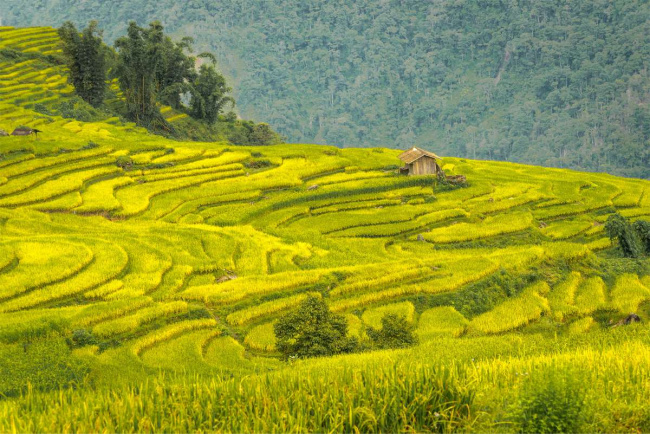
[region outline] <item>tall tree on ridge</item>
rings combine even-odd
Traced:
[[[78,95],[91,105],[97,107],[102,104],[107,87],[106,83],[107,69],[105,50],[97,21],[91,21],[80,35],[73,22],[68,21],[57,31],[63,42],[63,53],[67,59],[70,72],[70,80]]]
[[[134,22],[130,22],[127,31],[127,35],[116,40],[115,45],[118,50],[118,60],[116,71],[120,86],[125,96],[127,108],[127,115],[138,124],[149,125],[162,118],[156,105],[157,89],[155,80],[156,76],[156,68],[160,66],[156,48],[152,44],[152,36],[156,34],[155,28],[150,32],[140,27]]]
[[[193,84],[191,93],[192,97],[190,110],[193,117],[198,119],[202,119],[211,124],[215,123],[219,115],[227,104],[235,105],[235,100],[226,94],[232,90],[227,86],[225,78],[215,70],[214,64],[210,65],[202,64],[199,70],[199,74]]]

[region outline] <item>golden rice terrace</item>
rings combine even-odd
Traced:
[[[206,372],[254,372],[281,367],[275,354],[274,321],[312,294],[324,298],[332,311],[346,315],[350,333],[362,337],[367,326],[377,326],[384,312],[400,313],[416,326],[423,350],[443,337],[449,346],[500,336],[507,347],[516,345],[506,334],[546,327],[579,334],[606,327],[598,317],[602,312],[622,316],[643,310],[650,298],[650,276],[628,271],[611,278],[598,263],[613,250],[603,224],[614,211],[630,219],[650,219],[650,182],[575,171],[444,157],[437,163],[447,175],[465,175],[468,184],[457,188],[442,185],[435,176],[403,176],[398,173],[400,151],[385,149],[353,149],[291,144],[259,148],[166,140],[117,119],[91,123],[33,112],[34,104],[48,105],[72,92],[61,70],[40,69],[38,57],[32,61],[0,64],[0,129],[10,132],[22,124],[42,131],[37,137],[0,136],[0,343],[11,346],[26,337],[87,330],[98,342],[81,350],[83,357],[110,372],[155,372],[160,369]],[[49,54],[59,49],[52,30],[0,28],[0,45]],[[468,302],[476,288],[505,276],[533,276],[520,282],[520,290],[493,305]],[[598,363],[598,355],[581,353],[582,360]],[[519,360],[524,373],[527,361]]]

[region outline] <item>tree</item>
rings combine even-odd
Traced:
[[[266,123],[260,123],[255,125],[253,129],[250,134],[250,145],[255,146],[264,146],[278,144],[283,142],[282,137],[277,133]]]
[[[366,332],[376,348],[384,349],[391,348],[405,348],[413,345],[417,343],[417,337],[413,335],[414,327],[406,319],[404,316],[399,316],[395,314],[385,314],[381,319],[382,327],[378,330],[371,327],[368,328]]]
[[[101,33],[97,28],[98,23],[92,20],[80,35],[74,24],[68,21],[57,30],[63,42],[63,53],[66,58],[70,72],[70,81],[78,95],[91,105],[97,107],[103,103],[106,87],[107,68],[106,57],[106,48],[103,43]]]
[[[134,21],[130,23],[126,36],[118,39],[115,44],[119,52],[116,74],[125,97],[127,106],[127,116],[139,124],[147,126],[160,127],[167,130],[171,129],[160,113],[157,105],[158,101],[178,109],[183,109],[181,95],[190,92],[192,88],[191,83],[198,77],[194,67],[195,58],[185,54],[184,50],[191,51],[192,38],[184,38],[176,44],[164,33],[164,27],[157,21],[153,21],[147,29],[139,27]]]
[[[210,124],[214,124],[226,105],[234,106],[235,100],[226,94],[231,91],[224,77],[213,68],[217,60],[211,53],[203,53],[198,56],[212,60],[213,65],[202,65],[197,73],[195,68],[196,58],[185,53],[185,51],[192,52],[193,38],[185,37],[179,42],[174,43],[169,36],[165,36],[163,26],[157,21],[153,21],[147,29],[139,27],[134,21],[130,23],[126,37],[119,38],[115,45],[119,52],[116,74],[126,98],[128,117],[140,124],[147,126],[158,125],[170,128],[160,114],[157,103],[167,104],[178,110],[187,111],[193,118],[203,120]],[[191,96],[189,108],[183,104],[183,95]]]
[[[225,78],[215,70],[214,66],[205,64],[200,67],[198,76],[194,82],[191,92],[192,98],[190,112],[193,118],[205,120],[207,123],[212,124],[216,122],[219,115],[227,104],[235,106],[235,100],[226,94],[232,90],[227,86]]]
[[[610,216],[607,220],[605,226],[606,231],[613,243],[617,239],[624,257],[635,258],[640,255],[640,250],[636,236],[629,222],[624,217],[617,213]]]
[[[195,58],[191,56],[186,55],[184,51],[192,52],[193,39],[189,37],[182,38],[180,42],[174,43],[168,36],[163,36],[160,41],[162,61],[161,66],[158,70],[156,79],[159,90],[161,96],[160,101],[165,104],[169,105],[175,109],[182,109],[181,95],[187,93],[191,92],[191,83],[195,80],[198,75],[195,69]]]
[[[650,255],[650,222],[643,220],[637,220],[633,225],[633,227],[640,240],[647,255]]]
[[[162,30],[157,26],[152,25],[149,31],[140,27],[134,22],[130,22],[126,36],[120,38],[114,43],[119,53],[116,74],[125,97],[127,109],[127,116],[138,124],[147,126],[164,121],[156,105],[158,92],[160,88],[156,81],[161,63],[159,52],[156,42],[160,39]]]
[[[347,321],[343,316],[332,314],[322,297],[310,296],[304,300],[296,311],[279,319],[274,326],[274,331],[277,341],[276,347],[282,354],[284,360],[293,357],[302,358],[328,356],[343,353],[349,353],[354,351],[358,345],[356,338],[347,338]]]

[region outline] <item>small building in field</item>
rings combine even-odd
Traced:
[[[10,135],[5,131],[6,130],[1,129],[0,130],[0,137],[5,137]]]
[[[42,131],[35,128],[32,128],[24,126],[19,126],[21,127],[16,128],[12,134],[14,136],[28,136],[33,135],[37,138],[38,138],[38,134],[42,132]]]
[[[416,147],[401,153],[398,158],[400,158],[406,165],[400,169],[400,173],[406,174],[410,176],[415,175],[433,175],[442,176],[443,172],[438,163],[438,161],[442,159],[432,152],[426,151]]]
[[[28,136],[34,133],[34,132],[35,131],[28,127],[26,127],[20,126],[22,127],[18,127],[13,131],[12,136]]]

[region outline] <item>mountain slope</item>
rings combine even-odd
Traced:
[[[3,290],[0,312],[36,311],[40,319],[44,307],[71,306],[81,300],[92,305],[144,297],[161,308],[186,311],[189,303],[215,311],[242,335],[296,301],[305,290],[329,288],[324,292],[333,310],[352,313],[357,309],[421,296],[452,305],[471,319],[506,298],[501,292],[483,305],[462,305],[472,283],[495,276],[497,271],[519,274],[548,262],[573,261],[610,246],[601,225],[614,210],[632,219],[650,215],[650,185],[646,181],[504,163],[443,158],[443,170],[468,176],[468,187],[449,190],[436,185],[430,177],[403,177],[394,172],[399,151],[384,149],[339,149],[314,145],[285,145],[262,148],[230,147],[220,144],[167,141],[134,127],[40,116],[28,109],[4,103],[0,107],[0,128],[10,131],[19,124],[38,125],[43,131],[38,138],[1,137],[0,199],[3,244],[19,266],[6,269],[6,279],[19,281]],[[32,246],[24,237],[43,240],[41,248],[52,253],[52,260],[69,256],[76,259],[57,272],[44,267],[37,272],[21,261]],[[42,76],[45,83],[58,81],[57,70],[27,70],[37,64],[20,62],[6,69],[20,69],[22,76]],[[139,329],[139,321],[117,327],[122,332]],[[106,337],[114,333],[93,321]],[[30,279],[43,281],[35,287]],[[246,341],[255,347],[254,336]]]
[[[70,17],[80,23],[99,18],[110,40],[122,32],[130,18],[143,23],[159,18],[171,31],[195,36],[201,46],[215,50],[223,68],[235,80],[240,110],[244,115],[269,122],[292,141],[349,146],[372,146],[378,143],[399,148],[417,144],[461,157],[494,159],[600,171],[647,178],[650,165],[650,122],[648,66],[650,7],[646,1],[632,0],[573,2],[516,3],[487,0],[477,2],[361,1],[227,1],[219,2],[197,1],[181,4],[170,0],[117,2],[31,0],[27,2],[9,0],[0,5],[0,12],[7,23],[57,25]]]
[[[650,218],[650,185],[648,181],[509,163],[444,157],[440,163],[447,174],[465,174],[468,184],[455,189],[429,176],[409,177],[398,175],[399,151],[293,144],[259,147],[169,140],[120,121],[88,122],[35,112],[31,105],[56,106],[70,99],[60,68],[44,68],[42,53],[27,61],[21,56],[1,63],[0,79],[8,101],[0,103],[0,129],[9,131],[22,124],[43,130],[37,137],[0,137],[0,373],[0,431],[10,431],[308,431],[505,430],[521,431],[528,419],[511,408],[514,401],[526,406],[543,396],[542,420],[565,421],[564,431],[645,431],[648,392],[650,272],[649,258],[621,259],[604,232],[603,222],[616,211],[632,220]],[[377,326],[385,313],[401,314],[415,327],[420,343],[410,348],[283,363],[278,358],[272,324],[311,294],[319,297],[348,320],[348,333],[367,343],[366,329]],[[557,408],[547,405],[547,390],[577,396],[570,413],[563,398]],[[635,311],[644,323],[626,327],[610,326]],[[48,44],[45,35],[19,53]],[[34,36],[46,29],[11,30]]]

